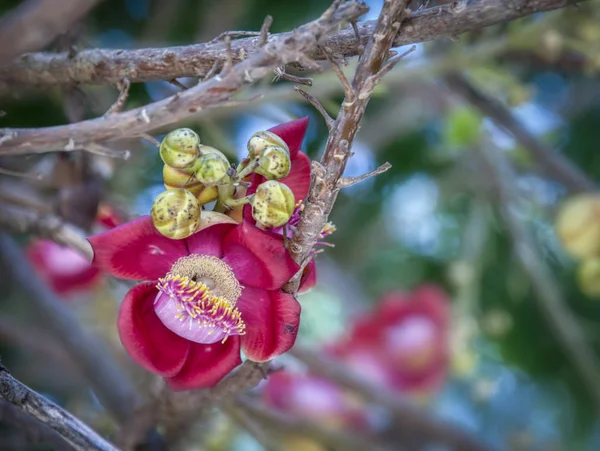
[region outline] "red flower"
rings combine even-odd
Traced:
[[[102,275],[100,270],[92,266],[88,260],[77,251],[69,247],[62,246],[52,241],[43,239],[37,239],[30,243],[26,249],[26,254],[29,260],[40,275],[55,293],[65,295],[81,291],[85,291],[95,286],[100,280]]]
[[[300,269],[284,248],[281,237],[260,230],[247,222],[240,224],[221,223],[212,225],[183,240],[170,240],[156,231],[149,216],[144,216],[112,230],[90,238],[94,253],[94,264],[118,278],[151,281],[137,285],[128,292],[121,307],[118,323],[119,334],[124,347],[135,361],[147,370],[164,377],[173,389],[181,390],[213,386],[241,362],[240,347],[250,360],[266,361],[289,350],[295,342],[301,307],[293,296],[280,289]]]
[[[361,427],[366,425],[367,419],[363,406],[348,398],[341,388],[328,380],[310,374],[306,375],[281,371],[270,375],[263,387],[263,398],[266,404],[279,411],[291,414],[298,418],[315,421],[326,424],[332,427]]]
[[[385,295],[374,312],[356,322],[347,340],[333,347],[332,352],[374,382],[382,383],[394,389],[411,392],[431,391],[439,387],[445,379],[448,366],[448,320],[449,316],[448,301],[444,293],[438,288],[432,285],[423,285],[409,294],[398,292],[392,292]]]

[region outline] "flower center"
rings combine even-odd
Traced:
[[[245,325],[235,304],[243,291],[230,266],[216,257],[194,254],[178,259],[164,278],[159,279],[158,293],[154,303],[155,312],[164,325],[179,336],[198,343],[209,344],[224,341],[231,335],[245,335]]]

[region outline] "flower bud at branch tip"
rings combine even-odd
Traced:
[[[289,174],[291,167],[291,163],[289,153],[286,149],[278,146],[267,146],[261,153],[258,162],[258,166],[255,170],[256,173],[261,175],[270,180],[276,180],[284,178]]]
[[[201,207],[196,198],[191,192],[183,189],[170,189],[160,194],[154,201],[151,211],[151,215],[154,226],[162,235],[172,239],[183,239],[193,235],[200,225]]]
[[[267,131],[258,131],[249,140],[247,145],[249,156],[252,159],[259,157],[260,155],[267,146],[273,146],[281,148],[289,154],[289,149],[284,140],[274,133]]]
[[[194,131],[188,128],[179,128],[166,135],[160,146],[160,155],[163,162],[167,165],[179,169],[192,167],[199,156],[199,152],[200,138]]]
[[[251,200],[252,208],[252,215],[254,219],[264,226],[273,228],[282,226],[288,222],[292,215],[295,207],[295,201],[293,193],[287,185],[273,180],[270,180],[259,185],[256,192]]]

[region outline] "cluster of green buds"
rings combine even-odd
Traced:
[[[292,215],[295,204],[294,195],[288,186],[278,181],[288,175],[291,169],[290,153],[287,144],[278,136],[268,131],[261,131],[254,134],[248,142],[248,156],[241,161],[237,168],[232,166],[225,155],[217,149],[201,144],[198,134],[188,128],[179,128],[167,134],[160,145],[160,156],[164,164],[163,171],[163,180],[166,191],[157,196],[152,207],[151,214],[156,229],[162,234],[172,239],[183,239],[193,234],[200,228],[202,212],[208,204],[216,200],[215,210],[222,213],[242,205],[251,204],[253,217],[261,227],[269,228],[282,226],[287,223]],[[244,196],[248,185],[245,180],[253,173],[258,174],[268,180],[257,187],[255,194]]]

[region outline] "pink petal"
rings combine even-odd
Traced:
[[[299,265],[295,263],[284,246],[282,236],[261,230],[245,221],[233,229],[225,238],[223,242],[223,248],[224,254],[223,261],[230,265],[241,284],[268,290],[279,289],[299,270]]]
[[[298,290],[298,295],[306,292],[313,288],[316,284],[317,280],[316,262],[312,259],[305,268],[303,272]]]
[[[298,153],[296,157],[292,161],[292,165],[291,172],[284,178],[278,181],[287,185],[292,190],[296,202],[306,199],[311,179],[311,165],[310,160],[306,154],[302,153]]]
[[[210,387],[216,384],[233,369],[241,364],[240,351],[240,341],[238,337],[230,337],[224,344],[218,343],[209,345],[195,344],[191,346],[189,355],[186,363],[179,373],[174,376],[167,378],[167,382],[172,389],[176,391],[187,390]]]
[[[155,313],[153,307],[154,300],[158,292],[156,288],[156,282],[146,282],[137,285],[128,292],[121,306],[118,319],[118,328],[121,341],[124,347],[131,357],[141,366],[149,371],[164,377],[172,376],[180,372],[186,361],[191,342],[180,337],[169,330],[163,325]]]
[[[258,362],[269,360],[287,351],[294,345],[299,327],[301,307],[293,295],[285,293],[281,290],[269,291],[247,287],[243,291],[237,305],[242,314],[242,318],[246,325],[246,335],[241,336],[242,349],[249,359]]]
[[[187,248],[190,254],[209,255],[219,257],[223,255],[222,242],[226,234],[236,227],[236,224],[230,224],[222,223],[210,226],[198,232],[186,239]]]
[[[141,280],[154,280],[164,276],[176,260],[188,254],[184,240],[172,240],[163,236],[155,229],[150,216],[143,216],[106,232],[87,238],[94,250],[94,265],[114,276],[126,279]]]
[[[309,119],[307,116],[299,119],[278,125],[268,130],[277,135],[285,141],[289,149],[291,158],[294,158],[299,151],[303,141],[308,125]]]
[[[92,288],[98,283],[101,278],[101,273],[99,269],[95,267],[84,257],[76,251],[68,247],[61,246],[49,240],[36,240],[27,247],[26,253],[28,258],[42,278],[49,284],[53,291],[59,294],[66,294],[77,291],[82,291]]]

